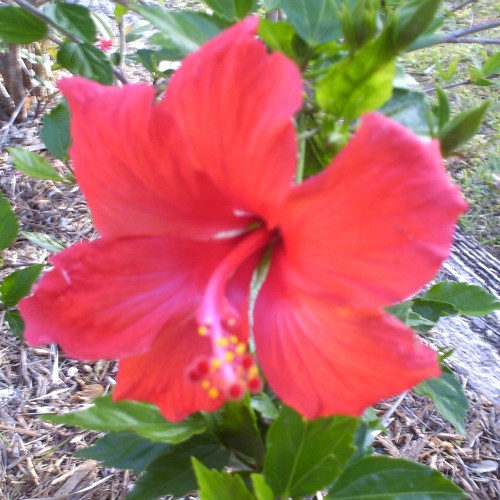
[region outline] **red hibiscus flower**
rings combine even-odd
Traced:
[[[54,269],[44,276],[33,295],[20,304],[29,343],[58,342],[70,356],[82,359],[118,358],[120,362],[114,398],[155,402],[167,418],[176,421],[198,410],[215,410],[227,399],[239,399],[245,391],[257,392],[262,386],[252,354],[248,354],[249,329],[253,332],[258,362],[270,387],[285,402],[309,418],[340,413],[359,415],[366,406],[440,373],[435,353],[420,343],[413,332],[382,309],[405,298],[432,278],[449,252],[455,220],[467,206],[444,171],[437,142],[425,143],[400,125],[379,114],[367,115],[352,140],[324,172],[298,185],[293,183],[298,148],[292,118],[302,102],[301,76],[295,64],[279,53],[270,54],[255,36],[258,19],[248,17],[185,59],[160,103],[154,104],[154,88],[142,85],[111,88],[76,77],[59,83],[71,107],[73,144],[71,150],[77,178],[88,201],[101,239],[77,244],[51,258]],[[252,275],[265,254],[270,259],[268,273],[256,299],[249,293]]]

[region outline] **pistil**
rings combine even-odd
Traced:
[[[210,358],[200,358],[194,361],[188,369],[188,377],[191,381],[200,385],[213,400],[221,397],[225,399],[238,400],[242,398],[247,390],[253,393],[259,392],[263,386],[253,357],[247,353],[246,332],[243,332],[243,326],[239,312],[231,303],[227,297],[227,288],[229,281],[241,264],[272,241],[273,233],[264,228],[259,228],[243,238],[218,266],[213,273],[207,285],[197,317],[198,325],[198,334],[209,337],[212,347],[212,354]]]

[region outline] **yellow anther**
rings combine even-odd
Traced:
[[[248,370],[248,377],[251,378],[256,376],[257,374],[258,376],[258,369],[256,365],[252,365]]]
[[[221,366],[221,360],[218,358],[213,358],[211,361],[211,368],[214,370],[216,370],[220,368]]]
[[[244,343],[240,343],[236,346],[235,350],[236,354],[241,355],[243,355],[246,351],[246,346]]]
[[[235,356],[234,352],[230,351],[228,351],[224,354],[224,358],[226,362],[230,362],[234,361],[235,357]]]
[[[227,324],[229,327],[233,327],[237,325],[237,321],[236,318],[232,317],[229,317],[227,320]]]
[[[239,339],[238,338],[236,335],[231,335],[229,339],[231,344],[237,344]]]
[[[219,390],[217,388],[213,387],[208,390],[208,394],[209,398],[214,399],[218,398],[219,394]]]
[[[198,328],[198,333],[200,336],[204,336],[208,335],[209,331],[209,329],[208,327],[204,325],[200,325]]]
[[[208,390],[210,388],[210,384],[209,380],[204,380],[201,382],[201,386],[204,390]]]
[[[220,347],[226,347],[229,345],[229,341],[227,338],[223,337],[222,337],[218,339],[217,338],[216,345]]]

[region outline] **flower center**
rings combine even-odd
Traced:
[[[236,308],[231,304],[226,295],[228,282],[238,267],[250,256],[265,246],[271,241],[273,233],[264,228],[260,228],[248,234],[226,257],[216,268],[207,285],[197,317],[199,335],[208,337],[212,346],[212,357],[201,357],[195,360],[188,368],[187,375],[189,380],[194,383],[198,383],[207,393],[210,398],[215,399],[221,397],[232,400],[238,400],[242,398],[247,390],[255,394],[263,388],[253,356],[247,353],[246,332],[244,332],[240,315]]]

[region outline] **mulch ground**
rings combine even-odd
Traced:
[[[90,445],[100,434],[48,423],[38,418],[41,413],[74,411],[87,407],[94,397],[108,393],[114,384],[117,365],[113,362],[84,363],[68,358],[55,347],[29,347],[3,327],[0,333],[0,497],[11,500],[26,499],[122,499],[136,479],[130,472],[103,467],[91,460],[81,460],[74,457],[75,451]],[[465,387],[470,404],[467,420],[467,439],[463,438],[440,417],[429,400],[409,393],[403,398],[396,398],[378,405],[376,409],[378,415],[387,426],[388,432],[377,436],[375,443],[376,452],[425,463],[440,471],[464,489],[472,499],[490,500],[500,498],[500,481],[498,477],[498,462],[500,455],[500,410],[483,397]],[[70,244],[95,237],[86,205],[77,187],[68,187],[48,181],[37,181],[15,171],[6,151],[0,151],[0,191],[8,197],[20,220],[23,230],[42,232]],[[25,265],[47,261],[48,252],[20,238],[13,247],[5,251],[0,266],[0,278]],[[38,120],[33,118],[27,125],[14,125],[0,132],[10,146],[22,145],[45,155],[37,135]]]

